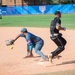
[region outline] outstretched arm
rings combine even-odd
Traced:
[[[18,35],[17,36],[14,40],[14,43],[20,36],[20,34]]]

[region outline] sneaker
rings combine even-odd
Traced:
[[[55,58],[59,59],[59,56],[57,55],[56,54]]]
[[[40,62],[49,61],[49,58],[44,58],[46,59],[40,59]]]
[[[23,58],[30,58],[35,56],[32,55],[28,56],[28,55]]]
[[[50,54],[48,55],[49,61],[49,62],[53,63],[52,60],[52,54]]]

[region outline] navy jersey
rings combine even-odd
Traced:
[[[20,34],[20,37],[24,37],[28,43],[28,44],[32,43],[33,45],[37,43],[37,42],[41,40],[41,38],[37,36],[36,36],[33,34],[29,32],[27,32],[25,37],[23,34]]]
[[[58,31],[60,30],[56,29],[56,25],[58,22],[61,26],[61,20],[59,18],[55,17],[54,20],[51,21],[50,28],[50,33],[52,34],[57,33],[58,34],[60,32]]]

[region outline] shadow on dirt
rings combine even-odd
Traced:
[[[59,64],[57,64],[57,66],[60,65],[72,64],[75,64],[75,60],[71,60],[73,61],[66,61]]]

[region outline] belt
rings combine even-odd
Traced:
[[[50,36],[52,37],[53,36],[58,36],[60,34],[51,34]]]

